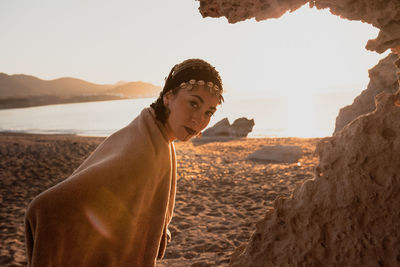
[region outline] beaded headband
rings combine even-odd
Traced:
[[[190,59],[185,61],[180,64],[175,65],[172,69],[166,81],[163,91],[164,93],[170,90],[177,88],[186,88],[191,86],[191,88],[198,85],[201,86],[207,85],[211,93],[216,94],[222,95],[223,88],[222,87],[222,82],[218,72],[215,69],[215,68],[208,63],[200,59]]]
[[[206,83],[205,81],[201,80],[196,81],[195,79],[192,79],[187,82],[182,82],[179,87],[182,89],[186,89],[191,90],[198,87],[199,86],[207,87],[209,92],[213,95],[217,96],[221,96],[221,90],[218,85],[214,85],[214,83],[212,82],[208,82]]]

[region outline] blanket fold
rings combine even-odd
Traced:
[[[28,266],[155,266],[156,258],[164,255],[166,243],[166,231],[172,217],[175,200],[176,174],[175,152],[173,144],[168,141],[165,129],[155,118],[153,108],[145,108],[134,121],[124,128],[116,132],[106,139],[70,177],[39,195],[29,205],[25,219]]]

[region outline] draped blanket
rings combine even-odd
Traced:
[[[29,266],[155,266],[157,257],[161,258],[165,252],[167,227],[171,219],[175,200],[176,173],[175,152],[173,144],[168,141],[165,129],[155,118],[153,108],[145,108],[136,119],[127,126],[108,137],[69,178],[40,194],[29,205],[25,219],[26,241]]]

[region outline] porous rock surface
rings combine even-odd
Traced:
[[[356,118],[361,115],[371,112],[375,109],[374,97],[381,92],[395,93],[399,87],[396,74],[398,70],[394,63],[398,58],[396,54],[392,53],[378,62],[376,66],[369,70],[370,81],[366,89],[358,96],[354,100],[352,104],[341,109],[336,119],[336,123],[334,133],[340,131],[343,127]]]
[[[264,219],[257,223],[255,231],[246,247],[236,250],[231,260],[230,266],[387,266],[400,266],[400,110],[400,94],[381,93],[376,97],[377,107],[374,112],[360,117],[349,124],[341,131],[332,137],[323,139],[318,145],[316,150],[321,160],[315,171],[315,177],[296,189],[290,198],[277,198],[274,203],[274,209],[267,212]]]
[[[278,18],[288,11],[292,12],[307,3],[312,7],[317,7],[318,9],[329,8],[331,13],[350,20],[357,20],[368,23],[380,29],[377,39],[368,41],[367,45],[367,49],[381,53],[390,48],[400,46],[400,0],[297,0],[207,0],[200,0],[200,13],[205,17],[218,17],[225,16],[231,24],[239,21],[254,18],[258,21],[270,18]]]

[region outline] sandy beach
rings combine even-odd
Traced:
[[[273,200],[279,196],[289,196],[295,187],[307,179],[311,179],[318,159],[314,152],[315,146],[319,139],[278,138],[247,139],[243,138],[238,140],[205,142],[176,142],[178,171],[177,192],[175,211],[170,227],[173,239],[167,248],[165,258],[157,263],[157,266],[191,266],[195,267],[214,266],[228,266],[230,257],[236,247],[245,244],[253,231],[255,223],[262,218],[267,210],[273,208]],[[26,266],[23,220],[26,206],[37,194],[68,177],[96,147],[105,138],[95,137],[84,137],[61,135],[36,135],[0,133],[0,231],[1,235],[0,246],[0,266]],[[277,144],[301,146],[304,154],[297,163],[286,163],[276,164],[250,161],[248,155],[264,146]]]

